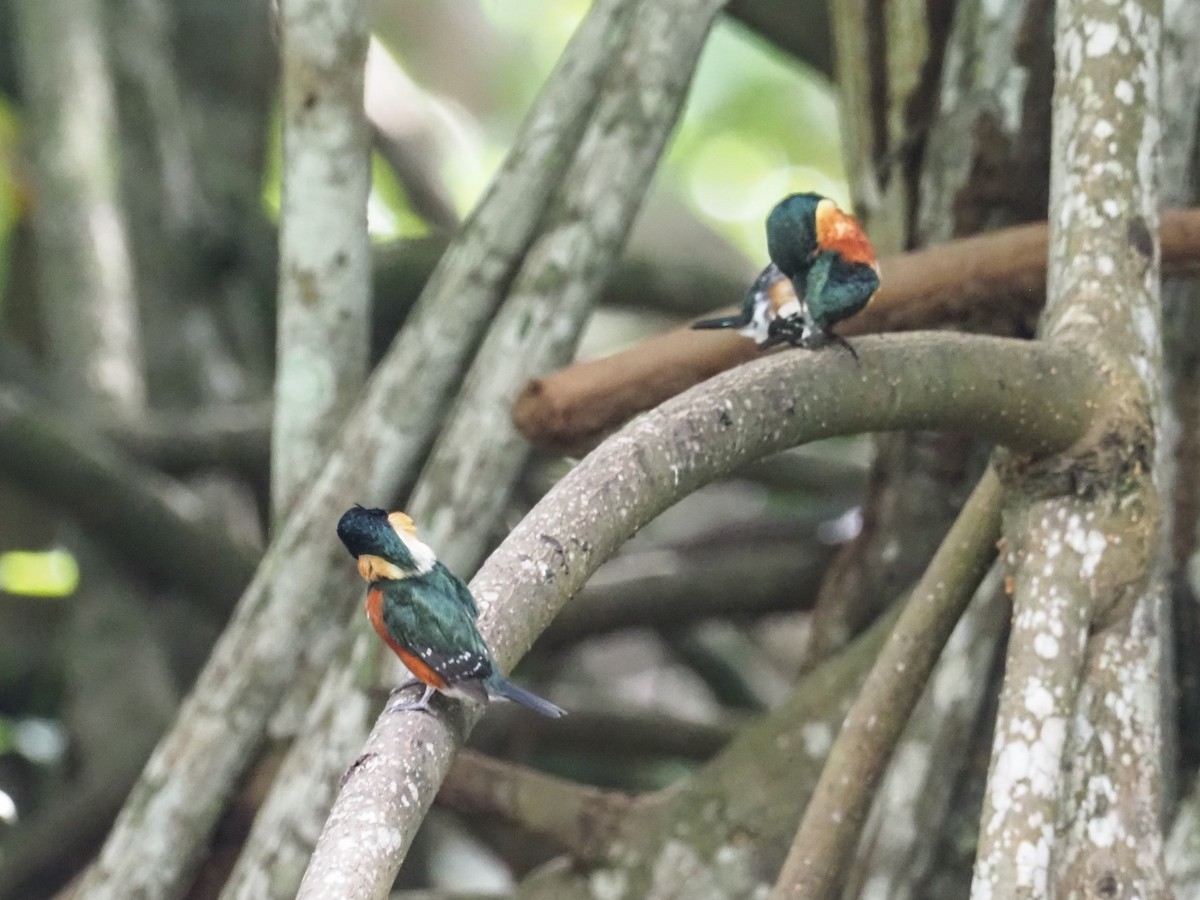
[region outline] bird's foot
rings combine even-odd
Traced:
[[[781,337],[795,347],[811,350],[817,350],[830,344],[835,344],[845,349],[858,364],[859,360],[857,352],[850,342],[840,335],[834,332],[817,328],[797,333],[793,332]]]
[[[436,689],[429,685],[425,685],[417,679],[409,679],[396,688],[392,690],[389,701],[385,708],[386,713],[421,710],[432,713],[429,706],[430,701]],[[404,700],[399,697],[406,689],[419,684],[423,687],[422,697],[415,700]]]

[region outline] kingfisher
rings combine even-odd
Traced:
[[[765,268],[747,294],[738,315],[695,322],[692,328],[738,328],[741,334],[754,338],[762,350],[783,342],[811,350],[831,342],[841,344],[857,359],[855,349],[843,338],[831,331],[832,326],[862,310],[879,288],[879,272],[875,253],[859,222],[829,198],[815,193],[798,193],[787,196],[773,208],[766,221],[767,245],[771,263]],[[793,290],[785,292],[778,286],[785,278]]]
[[[430,699],[436,691],[481,704],[498,697],[514,701],[544,716],[556,718],[566,714],[562,708],[510,682],[497,671],[493,657],[477,627],[477,604],[467,585],[438,560],[433,550],[418,538],[415,523],[404,513],[356,505],[343,515],[337,525],[338,537],[356,560],[359,573],[368,585],[366,612],[371,625],[414,677],[396,688],[393,695],[419,684],[425,689],[419,699],[390,705],[389,710],[428,710]]]

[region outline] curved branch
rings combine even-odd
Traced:
[[[996,553],[999,535],[1002,492],[996,473],[989,469],[977,485],[911,596],[839,732],[771,896],[775,899],[833,897],[847,862],[854,850],[875,788],[945,644]]]
[[[699,332],[683,327],[649,339],[611,356],[580,363],[531,381],[516,401],[513,414],[520,430],[535,444],[576,453],[593,447],[597,441],[632,416],[721,371],[759,356],[753,342],[730,332]],[[1006,229],[884,259],[881,263],[884,288],[864,311],[838,328],[843,335],[912,330],[954,323],[976,328],[988,322],[1020,323],[1034,316],[1044,300],[1047,231],[1045,223]],[[1168,275],[1200,274],[1200,209],[1166,212],[1161,223],[1163,269]]]
[[[584,785],[490,758],[476,752],[465,750],[460,752],[437,796],[437,802],[469,815],[497,815],[566,849],[579,861],[584,863],[601,861],[614,835],[618,832],[635,800],[629,794]]]
[[[781,354],[735,369],[637,419],[581,462],[527,516],[483,566],[471,586],[482,607],[481,626],[502,667],[510,667],[592,572],[640,527],[687,493],[749,461],[798,443],[835,435],[896,428],[969,428],[986,437],[1037,452],[1067,446],[1084,433],[1100,384],[1082,354],[1020,341],[941,334],[918,334],[860,340],[858,364],[835,347],[819,353]],[[301,897],[319,896],[334,882],[344,897],[371,898],[386,890],[456,750],[480,711],[453,707],[454,715],[390,714],[378,720],[329,817],[301,889]],[[359,822],[383,823],[364,834]],[[389,785],[408,785],[399,794]]]

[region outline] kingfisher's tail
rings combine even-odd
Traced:
[[[741,314],[737,315],[702,320],[692,323],[691,328],[704,330],[711,329],[740,328],[748,324],[748,320]]]
[[[487,680],[486,687],[490,695],[499,696],[517,703],[543,716],[551,718],[558,718],[566,715],[566,710],[509,681],[497,673],[493,673]]]

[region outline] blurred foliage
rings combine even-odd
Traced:
[[[765,256],[763,221],[772,204],[791,191],[814,190],[846,203],[848,198],[840,154],[836,105],[829,82],[736,24],[720,21],[707,45],[686,111],[656,183],[685,201],[697,215],[757,261]],[[589,4],[581,0],[544,4],[536,16],[529,15],[529,6],[500,0],[481,0],[477,8],[487,17],[485,35],[461,35],[463,44],[490,39],[496,52],[486,58],[465,53],[449,61],[429,48],[439,40],[404,26],[413,7],[390,0],[377,3],[376,34],[411,76],[428,91],[448,122],[457,122],[441,172],[461,212],[466,212],[487,184],[525,113]],[[420,25],[433,31],[463,26],[448,14],[444,19],[428,18]],[[400,224],[397,235],[410,233]]]
[[[23,168],[18,160],[21,135],[17,113],[8,99],[0,95],[0,307],[2,305],[9,268],[9,242],[14,228],[32,201],[31,189],[23,175]]]
[[[16,595],[51,598],[68,596],[74,593],[79,584],[79,569],[75,558],[65,550],[52,550],[44,552],[14,551],[0,553],[0,590]]]

